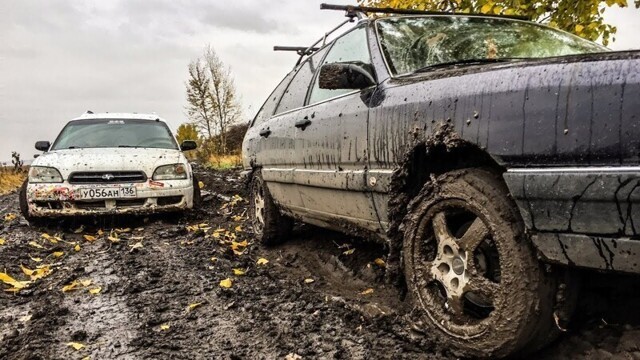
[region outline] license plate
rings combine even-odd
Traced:
[[[77,190],[76,194],[79,199],[103,199],[126,198],[131,198],[137,196],[137,192],[135,187],[120,187],[118,188],[82,188]]]

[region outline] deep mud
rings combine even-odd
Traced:
[[[210,194],[206,196],[201,210],[181,216],[169,215],[146,218],[84,219],[52,223],[46,228],[30,228],[21,217],[2,222],[7,213],[18,213],[17,193],[0,197],[0,237],[6,240],[0,247],[0,270],[20,280],[28,280],[19,265],[32,269],[45,264],[51,265],[52,273],[16,293],[0,291],[0,359],[139,359],[183,358],[264,359],[330,358],[341,359],[447,359],[456,357],[446,347],[412,328],[411,321],[416,315],[410,304],[403,302],[402,292],[385,283],[384,269],[374,261],[385,256],[384,248],[348,236],[299,224],[289,242],[276,247],[264,248],[254,244],[246,226],[246,200],[246,193],[235,172],[203,172],[200,176]],[[578,357],[640,359],[640,282],[638,278],[583,273],[583,289],[577,317],[561,339],[535,358],[573,358]],[[92,280],[91,285],[63,293],[62,288],[74,281]],[[131,229],[120,233],[116,243],[108,239],[110,229]],[[220,282],[228,278],[233,282],[230,288],[221,287]],[[62,241],[43,239],[43,233],[59,237]],[[83,344],[84,348],[77,350],[69,346],[71,342]],[[96,236],[94,241],[85,240],[84,234]],[[268,264],[257,265],[260,258],[268,259]],[[234,269],[242,270],[245,275],[234,275]],[[101,292],[92,295],[88,290],[98,288]],[[65,252],[61,257],[52,256],[53,252]],[[194,229],[200,225],[208,230]],[[83,225],[83,232],[75,233]]]

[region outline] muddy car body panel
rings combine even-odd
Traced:
[[[635,240],[639,224],[640,148],[640,52],[603,52],[441,68],[416,73],[396,75],[387,62],[376,29],[376,21],[363,20],[357,26],[367,37],[366,44],[377,85],[313,103],[314,80],[309,80],[302,96],[306,100],[296,108],[278,115],[278,102],[287,95],[287,85],[306,63],[295,69],[272,94],[245,137],[244,152],[246,169],[261,168],[270,190],[284,212],[295,215],[304,221],[349,231],[356,227],[384,237],[390,226],[389,210],[390,186],[407,153],[418,144],[428,142],[441,128],[449,129],[448,138],[458,139],[485,154],[504,170],[503,176],[542,258],[553,263],[638,273],[637,263],[640,258],[640,242]],[[331,53],[335,42],[310,57],[314,61]],[[306,120],[310,123],[302,129],[294,124]],[[257,135],[264,130],[270,131],[268,137]],[[625,245],[616,246],[618,238]]]
[[[140,124],[155,123],[166,130],[168,146],[152,147],[124,145],[120,147],[77,147],[55,149],[56,145],[35,160],[31,167],[54,169],[58,171],[61,181],[55,182],[35,182],[30,179],[26,186],[26,199],[30,217],[54,217],[78,215],[121,214],[133,213],[138,214],[184,210],[193,207],[194,199],[193,177],[191,167],[164,123],[155,115],[133,114],[110,114],[87,114],[69,123],[81,121],[89,125],[94,122],[114,121],[114,126],[127,126],[126,121],[135,121]],[[155,178],[157,170],[162,167],[179,165],[187,173],[177,178]]]

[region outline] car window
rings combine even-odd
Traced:
[[[401,17],[380,19],[376,21],[376,27],[383,52],[391,71],[395,74],[405,74],[442,64],[453,64],[473,60],[528,59],[561,56],[608,51],[604,47],[571,34],[529,22],[485,17],[443,16],[427,16],[423,17]]]
[[[173,149],[179,149],[169,129],[165,123],[157,121],[126,119],[95,119],[91,120],[79,120],[70,122],[61,132],[51,150],[86,148],[106,148],[129,147]]]
[[[366,64],[371,64],[370,55],[367,42],[366,31],[364,27],[359,27],[335,40],[334,44],[323,62],[325,64],[339,62],[351,62],[355,61],[362,62]],[[338,90],[322,89],[319,86],[319,78],[317,75],[314,84],[308,104],[312,104],[353,91],[350,89],[336,89]]]
[[[259,124],[264,121],[270,118],[274,114],[275,110],[279,103],[283,93],[291,81],[296,72],[292,71],[284,78],[271,94],[255,117],[252,126]]]
[[[278,114],[304,106],[305,101],[309,86],[321,60],[329,47],[325,47],[311,56],[300,66],[298,71],[293,79],[281,99],[276,112]]]

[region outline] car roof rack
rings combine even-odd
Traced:
[[[484,14],[480,13],[465,13],[452,11],[448,12],[444,11],[428,11],[411,9],[385,8],[368,7],[347,5],[335,5],[323,3],[319,6],[323,10],[334,10],[345,11],[347,17],[357,17],[360,19],[364,16],[370,13],[372,13],[406,15],[459,15],[477,17],[486,17],[507,18],[521,20],[532,20],[527,16],[510,15]]]

